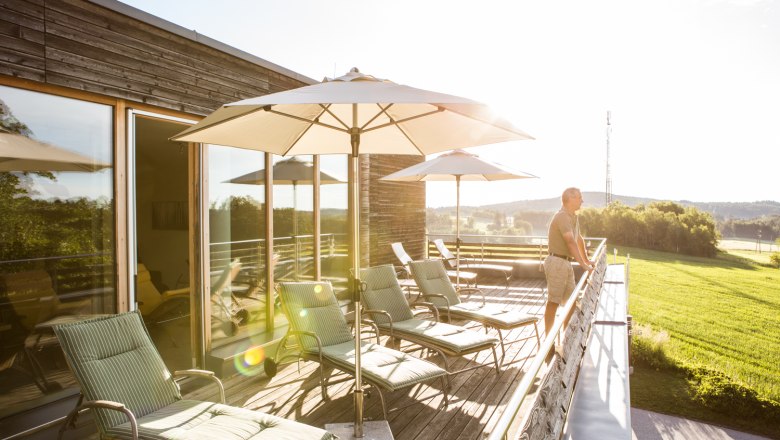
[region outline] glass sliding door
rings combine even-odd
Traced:
[[[0,129],[4,150],[0,163],[0,418],[79,392],[51,328],[55,324],[116,311],[115,265],[116,261],[113,156],[114,107],[110,106],[10,87],[0,86]]]
[[[210,322],[208,349],[212,350],[238,340],[245,340],[250,336],[265,332],[267,327],[266,274],[265,167],[265,154],[261,152],[208,144],[207,149],[208,198],[210,287],[209,300],[206,305]],[[248,361],[247,368],[255,366]]]
[[[194,228],[190,217],[191,183],[188,161],[190,152],[186,144],[170,142],[169,138],[187,127],[182,121],[139,112],[131,112],[131,167],[131,174],[135,183],[131,185],[131,224],[131,264],[135,263],[134,299],[143,316],[150,334],[170,370],[192,368],[194,363],[193,340],[198,341],[193,331],[198,321],[198,314],[193,312],[199,303],[191,278],[191,270],[190,251],[195,242],[192,238]]]

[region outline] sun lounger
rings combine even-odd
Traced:
[[[407,275],[406,279],[399,280],[403,287],[410,287],[410,285],[404,282],[411,278],[411,273],[408,266],[409,262],[413,261],[413,260],[404,249],[403,244],[399,242],[396,242],[391,244],[394,253],[403,266],[404,270]],[[460,279],[468,286],[472,286],[476,287],[477,275],[475,272],[470,272],[465,270],[461,270],[460,275]],[[451,270],[446,272],[450,278],[455,279],[457,276],[457,271]]]
[[[465,303],[461,301],[460,294],[465,292],[469,295],[481,294],[480,289],[468,288],[456,290],[446,273],[442,260],[426,260],[424,261],[414,261],[409,264],[413,276],[421,292],[420,296],[422,300],[431,302],[449,320],[453,318],[460,319],[465,319],[477,322],[488,328],[495,328],[498,332],[502,350],[502,362],[505,355],[505,342],[501,330],[510,330],[528,325],[533,325],[538,345],[539,337],[537,326],[538,318],[518,311],[505,309],[487,304],[483,295],[481,301]]]
[[[512,276],[513,270],[513,266],[495,264],[491,264],[480,262],[475,259],[460,258],[460,268],[462,274],[464,269],[468,271],[477,272],[483,271],[493,273],[493,274],[503,276],[507,287]],[[444,262],[448,270],[456,270],[458,265],[458,259],[445,245],[442,239],[437,239],[433,241]]]

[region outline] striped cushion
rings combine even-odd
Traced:
[[[351,330],[338,304],[330,283],[320,282],[286,282],[280,284],[280,295],[285,307],[288,320],[294,330],[313,332],[320,337],[323,346],[328,346],[354,340]],[[316,343],[312,338],[304,337],[302,340],[303,348],[307,350],[316,349]]]
[[[450,308],[449,311],[452,316],[457,317],[461,317],[482,323],[498,329],[512,329],[527,324],[537,322],[540,318],[530,315],[524,314],[520,312],[512,310],[504,310],[498,307],[488,305],[484,306],[471,303],[461,303]]]
[[[250,439],[254,440],[271,439],[277,440],[318,439],[324,440],[337,439],[333,435],[323,430],[263,413],[215,403],[186,400],[180,400],[138,420],[139,439],[245,440]],[[129,423],[125,423],[109,429],[108,434],[128,439],[131,432]]]
[[[181,399],[179,390],[153,344],[143,323],[140,313],[136,311],[54,326],[54,330],[86,400],[108,400],[122,403],[139,418],[158,410]],[[97,409],[96,421],[102,434],[111,427],[127,422],[126,416],[116,411]]]
[[[497,339],[480,332],[469,330],[463,327],[444,323],[415,319],[405,320],[405,321],[393,324],[393,330],[401,336],[405,334],[412,336],[416,339],[427,342],[427,345],[444,348],[456,353],[460,353],[469,352],[480,347],[487,348],[497,343]]]
[[[375,383],[385,389],[392,391],[432,379],[446,375],[446,371],[429,362],[417,358],[402,352],[381,346],[373,343],[361,342],[361,371],[366,379]],[[322,353],[328,360],[346,371],[355,372],[355,347],[354,340],[344,343],[325,347]]]
[[[371,268],[361,269],[361,280],[365,283],[366,287],[363,297],[364,304],[367,309],[378,310],[383,310],[387,312],[391,315],[393,322],[405,321],[414,317],[397,279],[393,265],[384,265]],[[379,324],[387,323],[387,318],[379,314],[375,314],[370,317]]]
[[[440,294],[445,296],[448,300],[450,306],[461,303],[461,301],[450,280],[443,263],[441,260],[423,260],[421,261],[414,261],[409,263],[412,274],[420,290],[424,294]],[[447,302],[440,298],[427,298],[425,299],[438,307],[447,307]]]

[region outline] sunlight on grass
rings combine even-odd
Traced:
[[[780,303],[780,271],[735,253],[723,253],[712,259],[692,257],[675,254],[620,247],[618,262],[623,262],[627,252],[631,254],[629,307],[639,334],[651,335],[651,339],[644,341],[642,350],[658,361],[658,365],[645,366],[646,370],[662,370],[665,362],[688,369],[705,368],[722,374],[734,383],[755,391],[760,398],[780,402],[780,328],[777,321]],[[632,376],[632,403],[637,402],[638,407],[686,416],[674,403],[662,404],[668,393],[682,395],[684,390],[657,390],[658,396],[653,397],[653,386],[634,394],[634,381],[638,384],[649,379],[640,373]],[[678,377],[679,381],[668,381],[668,387],[674,388],[687,379]],[[716,419],[706,418],[717,423],[723,423],[724,414],[720,414]],[[683,373],[666,370],[665,374],[679,375]],[[658,409],[658,405],[666,406],[664,410]]]

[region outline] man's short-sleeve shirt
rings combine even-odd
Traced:
[[[548,231],[548,252],[560,255],[565,255],[571,257],[569,249],[563,236],[567,232],[572,232],[574,238],[580,237],[577,215],[569,213],[562,209],[553,216]]]

